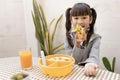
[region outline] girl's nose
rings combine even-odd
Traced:
[[[78,21],[78,25],[79,24],[83,23],[83,20],[82,19],[78,19],[77,23]]]
[[[77,24],[81,25],[82,27],[83,23],[83,20],[82,19],[78,19]]]

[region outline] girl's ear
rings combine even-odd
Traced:
[[[90,18],[90,25],[92,23],[93,19],[92,15]]]

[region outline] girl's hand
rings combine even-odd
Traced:
[[[86,63],[84,69],[84,74],[87,76],[95,76],[96,74],[96,70],[98,67],[98,65],[94,63]]]
[[[80,47],[81,42],[82,42],[86,39],[86,35],[85,33],[83,37],[79,32],[76,32],[75,37],[75,42],[77,47]],[[81,38],[81,36],[82,36],[82,37]]]
[[[79,34],[75,34],[75,43],[76,47],[80,48],[80,43],[83,42],[78,35]]]

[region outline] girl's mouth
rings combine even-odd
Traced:
[[[85,26],[80,26],[83,28],[85,28]]]

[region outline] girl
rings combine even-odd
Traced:
[[[94,25],[96,20],[97,14],[96,16],[96,11],[87,4],[85,3],[79,3],[75,4],[72,8],[68,8],[66,11],[66,36],[65,47],[68,54],[73,56],[75,59],[75,63],[80,65],[84,65],[85,66],[84,68],[84,72],[86,76],[95,76],[96,72],[96,68],[98,67],[99,59],[99,55],[100,41],[101,37],[97,34],[94,33]],[[84,40],[79,38],[78,38],[77,34],[73,30],[76,26],[77,25],[78,25],[82,27],[85,31],[85,36]]]

